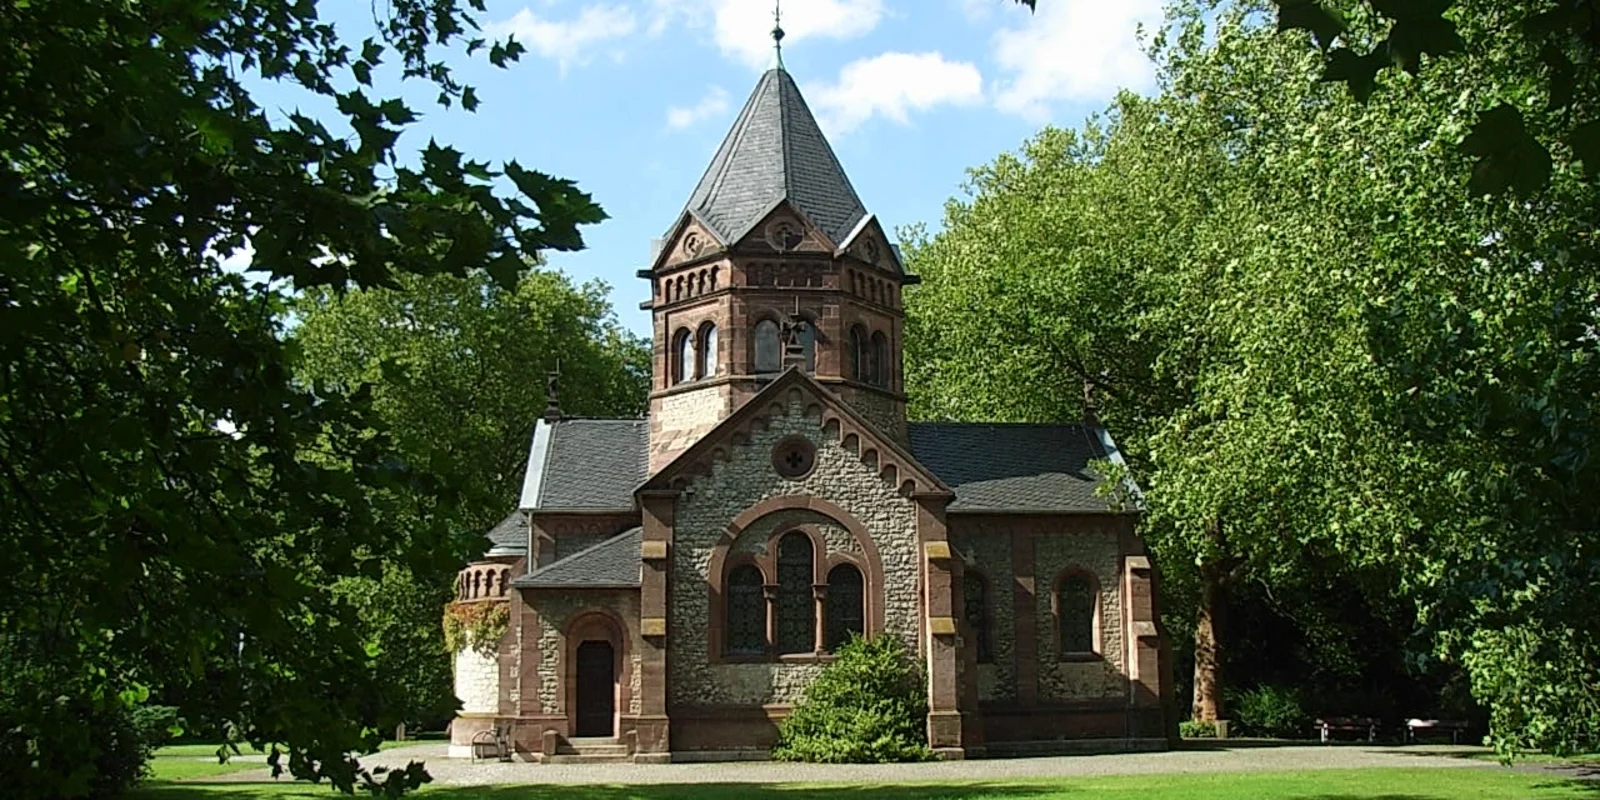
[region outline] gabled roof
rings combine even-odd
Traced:
[[[492,545],[486,555],[491,557],[502,556],[519,556],[525,554],[528,540],[528,523],[526,515],[519,510],[512,512],[486,534]]]
[[[640,489],[665,489],[693,474],[703,474],[707,459],[716,450],[725,446],[756,420],[768,413],[774,402],[795,390],[811,395],[824,407],[823,418],[841,421],[840,431],[856,433],[862,440],[861,447],[864,453],[869,447],[878,451],[880,464],[895,467],[900,480],[911,484],[915,492],[948,493],[952,491],[909,452],[840,398],[798,367],[790,367],[688,448],[648,478]]]
[[[782,201],[787,200],[837,245],[842,244],[867,215],[866,211],[791,76],[780,67],[764,74],[685,207],[727,245],[735,244]]]
[[[632,588],[640,586],[642,561],[641,546],[643,529],[636,527],[617,536],[531,572],[512,581],[515,588]]]
[[[555,510],[617,510],[633,508],[633,492],[645,479],[648,462],[649,423],[641,419],[563,419],[552,424],[542,420],[536,425],[519,508],[524,509]]]
[[[1085,425],[1063,424],[914,423],[909,426],[910,443],[915,456],[953,487],[957,497],[948,509],[955,511],[1104,513],[1113,510],[1105,498],[1096,494],[1106,478],[1089,466],[1093,460],[1115,460],[1117,453],[1102,429]]]

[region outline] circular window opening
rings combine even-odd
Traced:
[[[816,453],[814,445],[803,437],[795,436],[780,441],[773,450],[773,463],[777,472],[784,477],[792,479],[802,478],[811,473],[815,465]]]

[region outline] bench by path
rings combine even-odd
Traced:
[[[1496,763],[1466,758],[1468,754],[1486,752],[1483,748],[1436,745],[1393,747],[1256,744],[1234,747],[1218,745],[1170,752],[978,760],[921,764],[859,765],[820,765],[762,762],[650,765],[619,764],[543,765],[520,763],[470,763],[464,759],[446,759],[444,745],[433,744],[388,750],[363,759],[363,765],[401,767],[411,760],[425,760],[436,784],[460,786],[519,784],[621,784],[950,782],[1141,774],[1239,772],[1397,767],[1499,769]],[[265,771],[248,771],[211,779],[254,782],[271,779]]]

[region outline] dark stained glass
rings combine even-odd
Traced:
[[[965,618],[974,638],[972,643],[975,648],[977,663],[993,663],[993,657],[986,605],[987,586],[982,577],[969,571],[964,577],[963,585]]]
[[[813,652],[815,647],[816,621],[815,599],[813,589],[813,549],[810,539],[802,534],[790,533],[779,542],[777,564],[778,579],[777,620],[777,649],[780,654]]]
[[[782,370],[782,346],[778,324],[770,320],[762,320],[755,326],[755,369],[757,373],[774,373]]]
[[[826,618],[827,628],[825,641],[828,650],[833,651],[849,641],[851,634],[864,635],[864,583],[862,575],[856,567],[845,563],[833,568],[828,575],[827,613]]]
[[[737,567],[730,572],[726,586],[726,653],[732,655],[760,655],[766,651],[766,613],[762,574],[755,566],[747,564]]]
[[[1094,640],[1096,591],[1089,579],[1083,576],[1074,575],[1067,578],[1060,585],[1058,603],[1059,613],[1061,649],[1063,655],[1093,654],[1096,650]]]

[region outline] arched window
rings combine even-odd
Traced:
[[[969,570],[963,575],[964,612],[965,618],[973,637],[972,644],[976,652],[977,663],[984,664],[994,662],[988,620],[988,590],[987,581],[976,572]]]
[[[681,329],[674,335],[673,356],[675,362],[672,366],[672,372],[674,376],[674,383],[682,383],[694,380],[695,358],[695,346],[693,338],[687,329]]]
[[[864,330],[861,326],[857,325],[850,328],[849,339],[850,376],[854,380],[865,382],[869,380],[867,353],[868,340]]]
[[[700,362],[697,366],[697,377],[704,379],[713,377],[717,374],[718,354],[718,332],[715,323],[707,322],[701,326],[699,333],[699,343],[698,350]]]
[[[840,564],[829,571],[826,613],[826,631],[825,642],[828,650],[833,651],[849,641],[851,635],[865,635],[864,581],[861,572],[851,564]]]
[[[726,653],[732,655],[762,655],[766,648],[766,607],[763,591],[763,577],[759,569],[753,565],[746,564],[735,567],[728,575],[725,593],[725,629],[727,633],[725,645]]]
[[[1060,642],[1060,654],[1063,658],[1093,655],[1099,651],[1096,636],[1098,605],[1098,589],[1090,577],[1080,574],[1070,574],[1060,582],[1057,597],[1057,608]]]
[[[776,373],[782,369],[782,345],[779,327],[775,321],[763,319],[755,325],[755,341],[754,364],[756,373]]]
[[[804,370],[808,373],[814,373],[816,360],[816,339],[815,326],[808,321],[802,321],[797,332],[804,354]]]
[[[802,653],[813,652],[815,647],[816,613],[813,589],[813,567],[814,549],[810,539],[802,533],[789,533],[779,541],[777,560],[778,595],[776,613],[776,647],[779,654]]]
[[[881,386],[888,386],[890,367],[887,356],[887,341],[885,335],[881,332],[874,332],[871,338],[871,355],[868,362],[872,365],[871,383]]]

